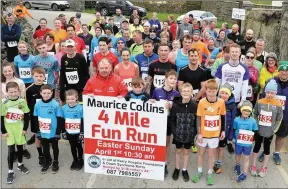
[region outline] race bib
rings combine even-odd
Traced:
[[[73,71],[71,72],[65,72],[68,84],[77,84],[79,81],[78,72],[77,71]]]
[[[153,84],[155,88],[162,88],[164,86],[165,80],[165,75],[154,75]]]
[[[115,22],[114,25],[116,25],[119,29],[120,27],[120,22]]]
[[[272,112],[268,112],[263,110],[261,110],[259,117],[259,125],[263,126],[267,126],[268,127],[272,126]]]
[[[80,129],[81,121],[80,119],[65,119],[65,127],[66,131],[70,134],[76,134],[80,133]]]
[[[42,99],[36,99],[36,103],[40,101]]]
[[[41,133],[50,134],[51,130],[51,119],[47,118],[44,118],[38,117],[39,127]]]
[[[194,91],[193,89],[193,96],[196,97],[199,92],[199,89],[195,89]]]
[[[204,130],[209,131],[216,131],[220,130],[220,126],[219,115],[215,116],[211,116],[205,115],[204,126]]]
[[[17,41],[11,41],[7,42],[8,47],[16,47],[17,45]]]
[[[149,68],[150,67],[141,67],[141,71],[144,72],[148,72]]]
[[[282,106],[282,110],[285,110],[286,100],[286,96],[282,96],[278,95],[276,96],[277,98],[276,97],[277,101],[279,101],[280,102]]]
[[[28,79],[32,78],[31,70],[32,69],[28,67],[24,68],[20,68],[19,66],[19,75],[21,79]]]
[[[47,84],[48,76],[48,74],[45,74],[45,78],[43,82],[45,84]]]
[[[47,52],[48,55],[54,56],[56,54],[53,52]]]
[[[97,47],[95,47],[94,50],[94,54],[98,53],[97,52]]]
[[[183,30],[183,35],[188,35],[189,34],[189,30]]]
[[[242,144],[252,145],[254,137],[254,132],[252,131],[244,130],[240,129],[239,131],[238,140],[237,138],[237,143]]]
[[[159,25],[155,24],[151,26],[154,27],[156,29],[159,27],[157,26]]]
[[[87,47],[85,49],[87,54],[88,52],[89,54],[90,46],[89,45],[84,46]]]
[[[24,112],[22,110],[15,108],[8,108],[6,115],[6,122],[9,123],[15,123],[24,118]]]
[[[129,79],[125,79],[123,80],[128,89],[128,91],[131,91],[132,89],[132,78],[127,78]]]
[[[245,58],[245,55],[241,55],[240,58],[240,62],[244,62]]]
[[[247,93],[247,97],[250,98],[252,97],[252,86],[250,84],[248,87]]]

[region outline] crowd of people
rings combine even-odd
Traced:
[[[46,173],[52,166],[52,173],[57,173],[59,169],[59,152],[58,141],[62,138],[69,141],[73,158],[70,170],[81,170],[84,164],[82,143],[84,135],[82,95],[97,96],[109,96],[129,99],[138,99],[144,102],[166,100],[169,113],[167,118],[166,159],[171,157],[170,148],[171,142],[176,145],[175,168],[171,178],[178,180],[181,169],[184,181],[189,182],[188,167],[190,152],[199,153],[196,174],[190,179],[195,183],[199,182],[203,172],[204,157],[207,149],[208,153],[207,185],[214,185],[214,173],[218,174],[222,173],[224,152],[226,146],[230,154],[235,153],[235,171],[238,183],[244,181],[248,174],[249,167],[252,176],[266,177],[272,139],[276,134],[275,149],[273,156],[274,164],[281,165],[280,151],[288,134],[288,116],[286,99],[288,95],[288,60],[278,60],[276,53],[265,53],[265,40],[253,38],[253,29],[247,29],[244,37],[240,32],[238,24],[233,25],[231,31],[226,22],[218,32],[215,21],[198,23],[191,15],[184,16],[182,24],[177,25],[173,15],[169,15],[166,21],[160,22],[157,18],[157,13],[153,13],[152,19],[141,18],[134,9],[129,21],[123,16],[120,8],[116,8],[116,16],[107,19],[97,12],[91,23],[82,23],[78,17],[71,17],[68,25],[66,15],[60,14],[54,21],[54,29],[47,27],[47,19],[41,18],[33,36],[34,47],[37,51],[36,55],[29,54],[27,42],[20,40],[21,27],[15,23],[15,16],[20,17],[32,16],[20,2],[21,12],[17,11],[6,16],[7,23],[1,27],[1,39],[6,45],[8,63],[2,63],[1,84],[2,82],[1,125],[2,136],[6,137],[8,148],[8,169],[7,183],[11,184],[14,180],[13,162],[18,160],[17,169],[26,175],[30,171],[23,165],[23,156],[30,159],[30,154],[25,147],[28,127],[34,134],[27,144],[36,144],[42,174]],[[264,150],[258,158],[263,165],[258,171],[255,163],[263,142]],[[183,166],[179,166],[182,153],[184,161]],[[165,177],[169,175],[166,160]],[[241,170],[240,162],[241,158],[245,159]],[[50,153],[50,143],[53,150],[53,159]],[[248,162],[252,152],[252,163]]]

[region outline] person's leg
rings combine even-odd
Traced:
[[[172,135],[166,137],[166,164],[167,166],[168,159],[170,155],[170,150],[171,140],[171,136]]]
[[[78,153],[78,160],[83,161],[83,152],[82,141],[79,141],[78,138],[79,140],[79,135],[77,135],[76,138],[77,138],[77,144],[76,145]]]
[[[188,149],[184,149],[184,158],[183,167],[183,171],[184,169],[187,170],[188,168],[188,166],[190,154],[189,147]]]
[[[15,145],[9,145],[8,148],[8,158],[7,156],[8,162],[8,168],[10,172],[13,172],[14,155],[15,151]]]
[[[242,155],[236,155],[235,158],[236,164],[240,164],[241,156]]]
[[[180,169],[180,157],[182,150],[182,148],[178,149],[176,149],[175,156],[175,167],[176,169]]]
[[[58,161],[59,153],[58,140],[54,138],[53,140],[52,138],[52,147],[53,151],[54,161]]]
[[[203,169],[203,163],[206,151],[206,147],[200,147],[199,151],[198,152],[198,172],[203,172],[202,167]]]
[[[28,174],[29,172],[29,170],[24,166],[23,161],[23,145],[17,145],[17,149],[18,155],[17,153],[18,157],[18,162],[17,169],[19,170],[24,174]]]
[[[50,140],[48,139],[43,138],[42,137],[41,142],[43,148],[44,160],[44,165],[43,167],[47,166],[52,161],[50,153]]]
[[[251,155],[243,155],[244,164],[243,167],[243,171],[247,176],[249,166],[250,156]]]
[[[281,149],[285,142],[286,138],[287,137],[284,137],[276,136],[275,147],[275,154],[276,152],[279,153]]]
[[[265,136],[264,141],[264,153],[265,157],[264,155],[263,167],[266,168],[267,168],[269,160],[270,153],[270,149],[271,143],[273,139],[273,134],[271,137],[267,138]]]
[[[260,150],[263,138],[262,136],[261,136],[256,132],[254,136],[255,142],[255,143],[252,156],[251,172],[252,177],[253,176],[257,176],[257,171],[256,162],[259,151]]]
[[[213,172],[213,168],[216,157],[216,149],[218,148],[208,148],[208,174],[212,174]]]
[[[69,134],[67,134],[67,137],[70,144],[71,151],[73,158],[74,161],[77,161],[78,159],[76,145],[77,147],[77,141],[76,141],[74,136]]]

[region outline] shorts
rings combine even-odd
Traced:
[[[219,145],[218,146],[223,148],[227,146],[228,142],[227,144],[227,138],[227,137],[223,139],[225,140],[219,140]]]
[[[196,139],[196,143],[201,147],[207,148],[205,147],[212,148],[217,148],[219,143],[219,138],[204,138],[202,139],[203,141],[204,142],[200,144]]]
[[[24,134],[23,133],[23,129],[19,129],[20,126],[18,125],[17,129],[15,126],[16,125],[12,126],[10,126],[12,127],[8,129],[6,128],[8,135],[6,138],[6,142],[8,146],[13,145],[22,145],[26,144],[26,138]]]
[[[251,153],[252,149],[252,145],[250,146],[241,146],[237,144],[235,144],[235,154],[237,155],[241,155],[242,153],[247,156],[249,156]]]
[[[276,134],[276,136],[284,138],[288,136],[288,122],[284,121],[283,120],[278,130],[275,134]]]
[[[193,147],[194,143],[193,141],[191,142],[185,143],[179,142],[174,139],[173,140],[172,144],[175,144],[177,150],[178,149],[182,149],[182,148],[186,149],[190,149],[192,145]]]

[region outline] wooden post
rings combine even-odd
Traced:
[[[243,21],[239,19],[238,21],[237,19],[237,23],[239,27],[239,31],[241,34],[241,21]],[[238,1],[239,3],[239,9],[242,9],[243,7],[243,1]]]

